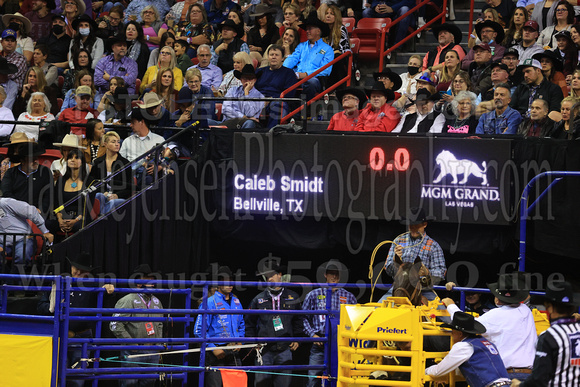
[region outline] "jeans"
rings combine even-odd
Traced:
[[[123,363],[123,367],[146,367],[146,365],[140,364],[135,364],[131,362],[142,363],[150,363],[153,365],[159,364],[160,356],[158,355],[151,355],[149,356],[145,356],[132,359],[125,363]],[[154,387],[156,379],[121,379],[118,384],[122,387],[134,386],[145,387]],[[120,352],[123,356],[127,356],[137,354],[143,354],[148,352],[138,351],[127,351],[125,350]]]
[[[97,198],[100,202],[100,214],[106,214],[123,203],[127,199],[119,199],[107,200],[107,199],[104,194],[100,193],[96,193],[96,200]]]
[[[404,14],[408,12],[410,8],[406,6],[402,6],[398,11],[391,13],[385,13],[381,14],[376,12],[373,8],[366,8],[363,12],[363,17],[368,18],[391,18],[393,21]],[[407,32],[409,27],[415,24],[415,15],[410,15],[400,21],[396,27],[397,27],[395,42],[398,42],[402,40],[407,36]]]
[[[289,387],[291,383],[291,376],[287,375],[272,375],[268,373],[257,373],[255,377],[255,387]],[[276,351],[270,351],[265,348],[262,354],[263,365],[289,365],[292,361],[292,351],[288,348],[280,352]],[[290,374],[291,370],[279,370],[274,373],[283,373]],[[257,362],[256,360],[256,365],[260,365]]]
[[[6,248],[3,245],[4,240],[0,240],[0,245],[5,251],[5,255],[11,256],[12,254],[13,260],[13,265],[22,263],[29,264],[32,256],[35,251],[36,243],[34,238],[21,239],[23,238],[12,240],[12,236],[7,235],[6,240]]]
[[[508,373],[508,377],[513,380],[513,379],[517,379],[521,381],[523,381],[527,379],[531,376],[531,374],[525,373],[519,373],[515,372],[513,373]]]
[[[324,352],[325,348],[324,346],[320,346],[313,344],[310,352],[309,361],[309,365],[320,365],[324,364]],[[308,374],[310,377],[307,383],[307,387],[313,387],[321,385],[321,379],[317,378],[314,378],[314,376],[321,376],[324,372],[321,370],[309,370]]]
[[[279,124],[281,118],[287,115],[290,111],[290,106],[289,102],[285,102],[281,108],[281,102],[277,101],[269,103],[266,109],[266,115],[269,117],[267,127],[271,128]]]
[[[303,91],[306,96],[307,101],[309,101],[313,99],[316,95],[322,91],[322,86],[319,79],[316,77],[307,81],[302,85],[303,89]]]

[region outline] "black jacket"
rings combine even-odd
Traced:
[[[111,185],[111,191],[122,199],[127,199],[132,195],[134,187],[132,173],[132,168],[127,168],[121,173],[112,178]],[[97,184],[96,180],[103,180],[107,178],[106,161],[106,155],[104,155],[95,159],[87,180],[87,186],[93,185]],[[116,161],[113,164],[111,169],[113,174],[130,162],[119,154]],[[104,183],[100,188],[100,192],[109,191]]]
[[[47,166],[39,165],[37,170],[33,173],[27,176],[21,171],[18,165],[7,170],[1,183],[1,189],[3,196],[23,201],[41,210],[44,218],[49,211],[51,206],[54,178],[51,171]]]
[[[539,136],[530,135],[530,131],[533,124],[530,118],[526,118],[520,125],[518,129],[518,134],[522,135],[526,137],[550,137],[551,132],[553,131],[554,125],[554,121],[547,117],[544,120],[538,123],[539,127]]]
[[[541,98],[547,101],[549,106],[549,111],[559,111],[561,102],[563,98],[562,91],[560,87],[552,83],[545,78],[541,82],[534,98],[535,99]],[[521,83],[516,89],[516,90],[512,96],[510,106],[511,107],[517,110],[523,115],[528,111],[530,87],[528,83]]]
[[[224,74],[228,72],[233,69],[233,56],[237,53],[241,51],[241,47],[245,42],[240,39],[235,37],[232,42],[228,44],[228,49],[220,51],[218,55],[218,59],[217,66],[221,69]],[[223,41],[222,38],[213,44],[214,51]]]

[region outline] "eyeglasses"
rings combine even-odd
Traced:
[[[198,80],[197,81],[195,80],[191,80],[186,83],[191,84],[198,84],[202,82]]]
[[[148,11],[144,11],[143,14],[155,14],[155,12],[150,10],[146,10]]]
[[[65,7],[67,5],[77,5],[77,3],[75,2],[66,2],[64,3]]]
[[[556,12],[565,12],[569,11],[565,8],[563,9],[556,9]]]
[[[353,99],[351,100],[358,100],[356,101],[360,100],[356,97],[351,95],[347,95],[343,96],[342,101],[347,100]]]
[[[481,33],[493,33],[496,31],[492,29],[484,29],[486,30],[481,30]]]

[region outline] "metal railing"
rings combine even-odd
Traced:
[[[22,243],[21,257],[23,266],[27,264],[26,260],[27,252],[32,248],[31,261],[33,262],[38,261],[39,257],[43,260],[45,259],[49,250],[49,243],[45,236],[42,234],[32,232],[30,233],[0,233],[0,273],[5,273],[9,257],[12,262],[12,267],[17,264],[16,261],[16,245]],[[38,238],[42,239],[42,246],[37,246],[36,239]],[[33,239],[32,246],[28,246],[27,241]],[[37,263],[43,264],[43,261]]]

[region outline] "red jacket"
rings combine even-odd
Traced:
[[[393,107],[388,103],[382,106],[381,109],[375,112],[372,109],[372,105],[369,103],[360,113],[358,123],[356,127],[356,131],[367,132],[373,131],[390,132],[396,127],[401,118],[396,108]]]
[[[327,130],[342,131],[355,131],[359,119],[359,115],[360,111],[357,110],[352,116],[348,116],[342,111],[337,113],[333,115],[331,119]]]
[[[69,108],[62,111],[58,119],[61,121],[72,123],[86,124],[89,119],[93,118],[97,118],[99,114],[97,110],[90,107],[86,110],[79,110],[77,106]],[[80,135],[84,138],[85,137],[86,129],[85,127],[71,127],[71,134]]]

